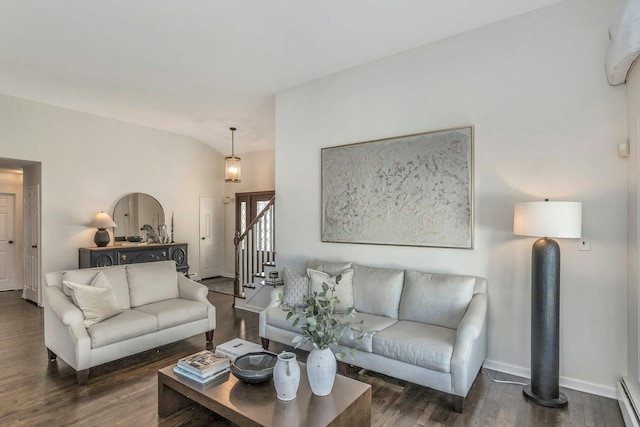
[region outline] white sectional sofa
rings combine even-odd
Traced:
[[[45,342],[51,362],[59,357],[76,370],[78,382],[82,385],[88,381],[89,368],[205,332],[207,342],[211,342],[216,324],[216,308],[207,300],[208,288],[176,272],[175,261],[157,262],[55,272],[47,273],[44,291],[44,322]]]
[[[307,262],[307,267],[334,276],[349,268],[353,269],[352,286],[353,304],[357,312],[357,320],[362,320],[364,329],[370,331],[359,343],[344,338],[340,343],[355,350],[355,359],[344,358],[347,363],[452,394],[454,410],[463,411],[465,399],[486,357],[487,343],[487,281],[482,277],[434,274],[415,271],[368,267],[349,263],[324,262],[312,260]],[[300,332],[299,327],[292,327],[293,318],[288,320],[280,305],[279,295],[284,289],[275,289],[272,293],[271,303],[260,315],[259,332],[264,348],[268,348],[270,339],[291,346],[291,340]],[[290,290],[285,273],[285,293]]]

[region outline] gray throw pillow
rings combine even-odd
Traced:
[[[284,293],[284,306],[301,306],[304,302],[304,297],[308,296],[309,292],[309,277],[290,268],[285,266],[283,271]]]

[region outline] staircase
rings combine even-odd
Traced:
[[[244,232],[237,232],[234,239],[235,253],[234,307],[255,312],[260,312],[267,306],[270,300],[271,286],[264,284],[269,272],[275,270],[275,195],[257,216],[246,228]]]

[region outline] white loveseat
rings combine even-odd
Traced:
[[[175,261],[157,262],[55,272],[47,273],[44,291],[44,322],[45,342],[50,360],[54,361],[58,356],[76,370],[78,382],[82,385],[88,381],[89,368],[205,332],[207,341],[211,343],[216,323],[216,308],[207,300],[208,288],[176,272]],[[81,285],[91,285],[90,292],[98,292],[98,297],[107,294],[117,308],[116,314],[103,320],[88,320],[86,315],[91,315],[86,306],[79,308],[76,296],[71,295],[73,289],[86,289]]]
[[[462,412],[466,397],[486,357],[487,341],[487,280],[479,277],[423,273],[416,271],[367,267],[349,263],[334,263],[315,261],[307,261],[307,267],[334,276],[346,268],[353,269],[352,283],[353,305],[357,311],[357,320],[362,320],[364,329],[370,331],[359,343],[344,338],[340,344],[355,349],[355,359],[345,358],[345,362],[451,394],[455,411]],[[271,340],[291,346],[291,340],[300,333],[299,327],[292,327],[293,318],[288,320],[280,305],[279,295],[283,290],[277,289],[272,292],[270,305],[260,313],[259,333],[265,349]],[[285,273],[285,292],[288,285]]]

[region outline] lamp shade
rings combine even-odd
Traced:
[[[235,156],[225,158],[225,182],[240,183],[241,181],[241,159]]]
[[[99,212],[101,213],[96,214],[90,223],[88,227],[103,228],[117,227],[116,223],[114,222],[108,214],[104,212]]]
[[[539,237],[562,238],[581,238],[582,214],[582,203],[561,201],[554,202],[546,201],[538,201],[536,202],[520,202],[515,204],[514,213],[514,224],[513,233],[517,235]]]

